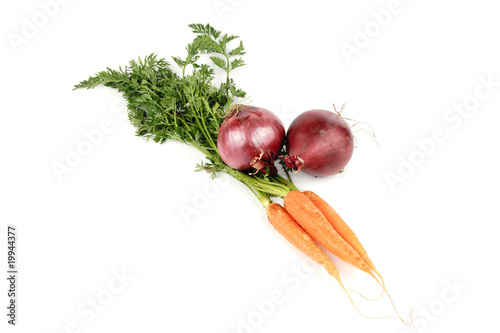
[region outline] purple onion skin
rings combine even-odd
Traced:
[[[251,106],[240,106],[237,111],[227,117],[220,127],[217,140],[217,147],[222,160],[229,166],[235,169],[245,171],[253,170],[251,162],[263,152],[262,160],[272,165],[283,147],[285,136],[285,129],[280,119],[272,112],[263,108]]]
[[[348,163],[352,156],[354,148],[354,140],[352,132],[349,126],[345,120],[334,112],[323,110],[315,109],[304,112],[294,119],[287,132],[286,145],[287,151],[289,156],[297,156],[303,159],[304,163],[301,170],[308,174],[319,177],[323,177],[335,174],[342,170]]]

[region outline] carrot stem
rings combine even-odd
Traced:
[[[272,177],[272,178],[281,183],[285,185],[293,191],[299,191],[299,189],[290,181],[286,179],[279,175],[276,175]]]

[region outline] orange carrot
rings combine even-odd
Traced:
[[[337,281],[346,294],[356,311],[363,316],[370,318],[374,318],[365,315],[359,311],[342,282],[338,270],[323,250],[318,245],[315,241],[290,215],[280,204],[273,203],[266,207],[266,213],[269,221],[280,234],[298,249],[314,261],[323,266],[328,273]]]
[[[313,260],[324,267],[329,274],[338,282],[342,285],[339,272],[326,254],[321,249],[314,240],[290,215],[282,206],[276,203],[273,203],[266,207],[266,213],[269,221],[280,234],[294,246]]]
[[[370,269],[379,276],[383,284],[383,280],[380,274],[356,235],[352,230],[333,208],[324,200],[312,191],[304,191],[303,193],[322,213],[337,232],[359,255]]]
[[[384,280],[372,261],[368,256],[368,254],[355,234],[347,224],[329,204],[312,191],[304,191],[303,193],[319,210],[335,230],[359,255],[367,266],[380,278],[380,282],[372,273],[371,275],[378,281],[389,298],[391,303],[399,318],[404,323],[410,325],[414,322],[410,312],[411,321],[409,324],[404,321],[399,314],[393,302],[392,298],[386,288]]]
[[[280,204],[272,203],[266,207],[266,213],[269,221],[280,234],[299,250],[316,262],[324,267],[329,274],[331,276],[337,281],[346,294],[356,311],[361,315],[368,318],[378,319],[387,318],[395,318],[393,317],[372,317],[362,314],[354,303],[347,290],[348,288],[344,287],[338,270],[324,251],[320,248],[316,242],[292,217]]]
[[[339,258],[376,278],[373,273],[356,251],[339,235],[318,208],[301,191],[292,191],[284,198],[284,205],[286,210],[297,223],[315,240],[327,250]]]

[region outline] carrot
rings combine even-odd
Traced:
[[[339,272],[330,259],[321,249],[311,236],[298,224],[282,206],[276,203],[271,203],[266,209],[266,213],[269,221],[273,226],[285,239],[310,258],[324,267],[329,274],[338,282],[342,285]]]
[[[298,224],[282,206],[276,203],[272,203],[266,207],[266,214],[269,221],[278,232],[288,241],[294,246],[313,260],[324,267],[327,272],[334,278],[345,292],[356,311],[364,317],[379,319],[379,317],[369,317],[360,312],[354,303],[348,292],[346,287],[342,283],[339,272],[333,263],[323,250],[319,247],[315,240]],[[359,292],[353,291],[363,296]]]
[[[319,210],[335,230],[359,255],[367,266],[380,278],[380,282],[372,273],[371,275],[379,282],[383,289],[383,293],[385,292],[389,298],[391,303],[399,318],[403,323],[408,324],[400,316],[392,300],[392,298],[386,288],[384,280],[372,261],[368,256],[367,252],[353,231],[334,209],[324,200],[312,191],[304,191],[303,193]],[[409,325],[413,322],[410,314],[411,321]]]
[[[356,251],[338,234],[319,209],[301,191],[292,191],[284,198],[284,205],[286,210],[297,223],[306,231],[321,245],[328,251],[335,255],[342,260],[367,273],[376,279],[373,273]]]
[[[294,246],[313,260],[324,267],[327,272],[335,279],[346,294],[356,311],[361,315],[365,317],[374,319],[393,318],[395,317],[372,317],[361,313],[354,303],[347,290],[349,290],[343,284],[338,270],[330,259],[322,249],[318,245],[316,242],[293,218],[282,206],[276,203],[272,203],[266,207],[266,214],[269,221],[280,234]],[[363,296],[359,292],[351,290]]]
[[[352,230],[333,208],[324,200],[312,191],[304,191],[303,194],[319,209],[339,235],[357,252],[364,262],[381,280],[383,285],[385,285],[382,277],[359,240],[356,235]]]

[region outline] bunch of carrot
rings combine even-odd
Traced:
[[[354,232],[331,206],[316,194],[310,191],[291,191],[284,199],[284,207],[276,203],[271,204],[265,209],[269,221],[280,234],[299,250],[316,262],[324,267],[329,274],[336,280],[346,293],[356,310],[365,317],[356,307],[343,284],[338,270],[325,252],[321,249],[319,245],[337,257],[373,277],[383,287],[383,293],[387,294],[400,320],[407,324],[397,312],[387,291],[382,277]]]

